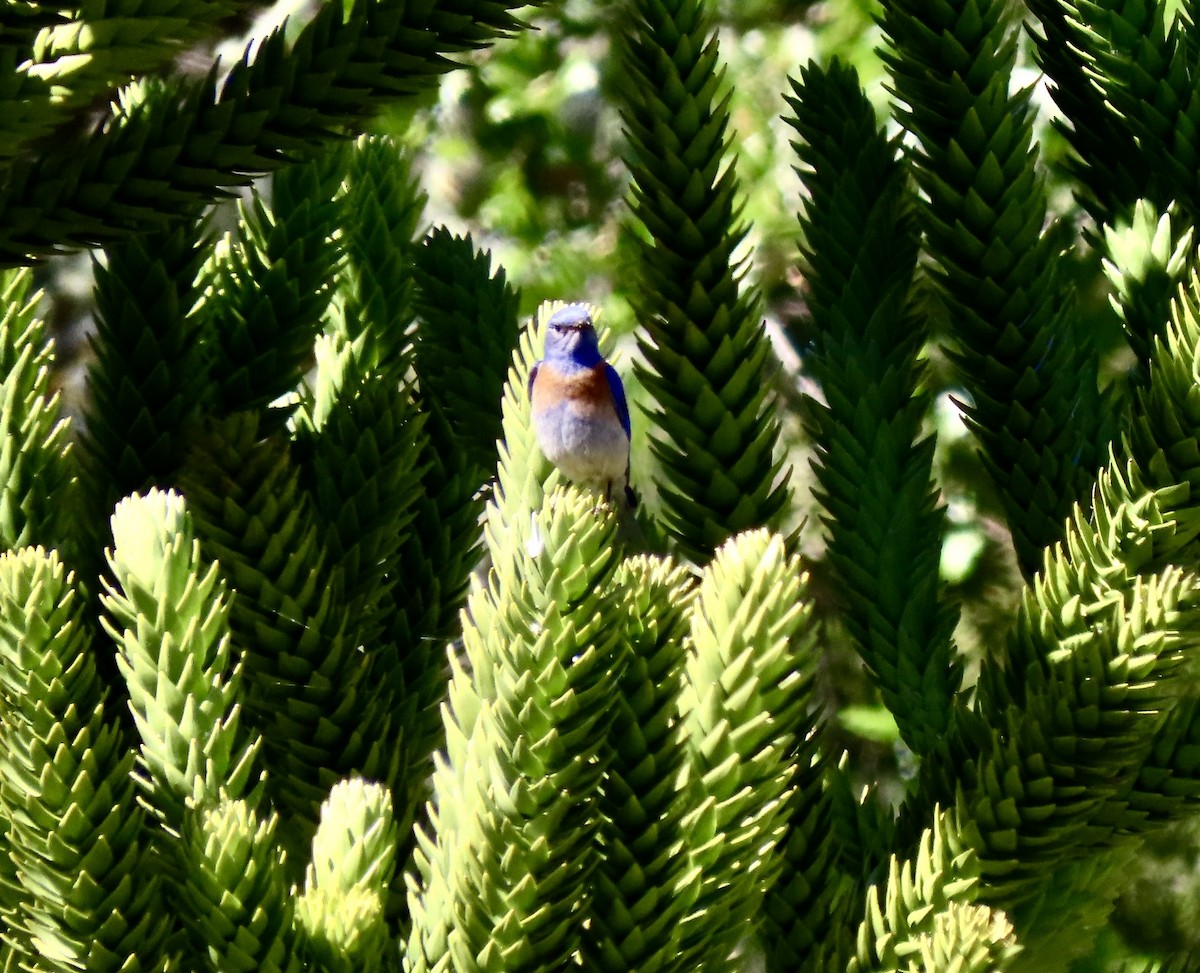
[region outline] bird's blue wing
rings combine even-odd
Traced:
[[[531,398],[534,384],[542,361],[538,361],[533,366],[530,372],[527,384],[527,393]]]
[[[627,436],[631,438],[631,423],[629,410],[622,382],[618,374],[612,366],[606,363],[604,367],[605,374],[619,420]]]

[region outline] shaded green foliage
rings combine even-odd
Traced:
[[[45,263],[46,302],[27,268],[0,277],[0,967],[17,970],[1012,970],[1186,967],[1182,912],[1165,887],[1119,896],[1155,841],[1192,821],[1200,787],[1197,693],[1200,282],[1194,246],[1196,28],[1189,13],[1152,4],[889,0],[880,11],[760,0],[624,0],[617,10],[576,0],[525,12],[542,30],[525,32],[504,1],[356,0],[301,8],[274,30],[253,3],[5,5],[0,24],[0,263]],[[537,447],[527,385],[549,318],[567,299],[586,303],[631,394],[636,514],[564,479]],[[95,244],[88,346],[64,322],[65,250]],[[1048,127],[1041,90],[1020,86],[1034,57],[1062,114]]]

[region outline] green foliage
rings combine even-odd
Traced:
[[[1197,207],[1196,154],[1200,103],[1195,90],[1195,40],[1189,14],[1173,15],[1166,4],[1056,3],[1035,0],[1031,5],[1043,21],[1043,33],[1038,39],[1039,54],[1056,86],[1066,93],[1062,107],[1070,109],[1066,132],[1079,161],[1074,167],[1103,217],[1121,216],[1141,197],[1160,207],[1174,201],[1194,215]]]
[[[241,671],[233,659],[229,633],[229,598],[217,564],[205,564],[182,496],[153,489],[144,496],[135,494],[118,504],[112,518],[113,547],[107,556],[111,577],[104,578],[104,628],[117,647],[119,668],[128,688],[129,702],[141,741],[138,778],[152,812],[167,829],[179,831],[186,806],[221,797],[251,797],[258,782],[253,763],[260,743],[241,730],[238,694]]]
[[[1003,0],[951,1],[927,5],[898,0],[887,4],[882,22],[891,44],[886,56],[898,96],[907,106],[899,118],[921,143],[912,172],[928,200],[919,211],[953,331],[953,355],[971,402],[967,415],[1009,517],[1020,566],[1028,575],[1037,569],[1042,549],[1061,537],[1061,526],[1073,503],[1084,495],[1106,442],[1092,350],[1072,321],[1072,293],[1063,286],[1062,236],[1052,228],[1044,230],[1048,206],[1046,178],[1036,164],[1029,90],[1008,93],[1017,49],[1017,29]]]
[[[427,396],[433,397],[450,426],[460,447],[479,467],[486,469],[494,463],[496,444],[503,432],[494,407],[502,394],[506,373],[502,367],[518,338],[517,295],[507,283],[502,267],[493,274],[489,255],[476,250],[470,237],[454,237],[444,228],[436,228],[413,254],[418,285],[418,301],[423,327],[417,347],[415,366]]]
[[[255,417],[241,414],[214,427],[191,454],[182,484],[193,502],[206,550],[216,557],[237,593],[228,622],[238,644],[244,647],[247,714],[263,741],[264,754],[272,771],[267,783],[276,806],[290,815],[285,825],[291,828],[297,815],[304,840],[316,825],[318,809],[333,783],[352,770],[383,774],[394,757],[384,756],[380,738],[387,724],[386,697],[364,707],[363,688],[371,675],[370,661],[356,651],[355,622],[340,586],[341,573],[328,571],[331,555],[321,540],[315,510],[299,486],[300,472],[290,460],[287,442],[275,437],[262,438]]]
[[[812,727],[811,698],[816,638],[799,558],[786,555],[781,538],[762,530],[739,535],[723,546],[701,576],[691,615],[691,629],[680,699],[681,720],[689,755],[689,780],[698,800],[685,825],[689,831],[694,863],[702,870],[698,906],[704,925],[685,946],[694,962],[703,956],[717,969],[760,909],[764,895],[777,879],[782,860],[775,850],[786,834],[797,754]]]
[[[164,216],[186,215],[221,195],[228,187],[247,184],[250,175],[273,171],[300,155],[310,155],[336,132],[394,99],[422,91],[453,65],[445,55],[485,44],[517,27],[504,0],[461,0],[443,5],[409,3],[404,0],[359,0],[348,5],[324,4],[292,40],[278,30],[250,48],[218,84],[215,70],[199,81],[180,75],[165,82],[147,81],[122,88],[99,138],[74,118],[63,121],[63,132],[73,135],[7,165],[6,189],[0,200],[0,262],[24,262],[65,245],[101,244],[161,224]]]
[[[336,216],[327,216],[327,231],[336,219],[337,233],[348,256],[342,287],[338,288],[334,332],[351,344],[355,358],[369,368],[399,371],[410,353],[409,342],[414,309],[412,251],[424,200],[408,171],[408,165],[398,146],[390,139],[361,139],[352,146],[342,146],[327,159],[326,179],[344,180],[344,189],[336,199]]]
[[[952,638],[957,613],[941,599],[938,576],[942,522],[932,480],[933,440],[919,437],[927,402],[917,391],[921,374],[916,358],[922,342],[924,323],[910,299],[918,247],[906,174],[897,157],[895,144],[878,132],[874,115],[852,72],[835,63],[827,73],[806,69],[792,99],[793,124],[803,141],[796,146],[811,195],[802,222],[804,271],[809,286],[808,359],[826,402],[811,401],[807,419],[814,439],[821,447],[815,466],[829,537],[829,554],[845,602],[841,615],[909,746],[919,753],[931,751],[946,731],[960,679]],[[797,344],[807,336],[797,327]]]
[[[582,886],[593,866],[599,821],[591,811],[604,769],[601,746],[607,734],[624,648],[608,620],[616,609],[609,587],[614,566],[614,515],[593,516],[591,497],[571,491],[551,493],[534,520],[508,527],[523,534],[523,542],[492,551],[495,560],[487,586],[474,586],[467,606],[471,621],[463,632],[464,663],[453,662],[446,721],[447,753],[436,769],[430,815],[432,833],[419,834],[418,879],[409,892],[414,925],[408,951],[413,970],[487,968],[499,961],[539,968],[561,967],[577,947],[583,902],[566,891]],[[493,505],[488,512],[493,534],[502,525],[502,508]],[[473,792],[482,786],[499,801],[481,807]]]
[[[162,877],[151,870],[143,809],[135,799],[132,752],[127,750],[121,729],[107,712],[109,695],[100,680],[91,653],[91,632],[83,617],[84,605],[75,580],[55,553],[37,547],[0,555],[0,745],[0,802],[5,818],[4,943],[11,956],[28,969],[157,970],[170,917],[160,908]]]
[[[734,254],[747,232],[737,221],[737,181],[728,151],[728,101],[718,60],[718,44],[704,4],[698,0],[657,0],[633,6],[632,19],[622,33],[620,53],[625,74],[620,105],[630,142],[626,157],[634,187],[630,210],[645,232],[639,237],[637,290],[632,304],[645,333],[639,344],[645,362],[637,373],[653,399],[651,448],[667,474],[658,481],[666,526],[687,556],[704,560],[730,535],[751,527],[778,523],[788,499],[786,480],[778,479],[784,460],[777,455],[778,419],[767,403],[770,348],[760,323],[757,294],[742,284],[743,275]]]
[[[298,925],[316,963],[323,969],[338,971],[370,971],[387,967],[385,959],[392,949],[383,907],[394,865],[397,840],[387,788],[350,779],[334,787],[321,809],[321,821],[313,839],[312,858],[306,871],[304,890],[296,902]]]
[[[976,885],[974,863],[970,852],[955,854],[947,843],[945,817],[938,817],[932,830],[924,831],[915,860],[901,862],[893,857],[885,884],[869,891],[866,916],[859,930],[857,954],[847,967],[852,973],[897,969],[904,963],[909,969],[955,969],[980,973],[1010,969],[1020,949],[1012,937],[1013,930],[1003,914],[972,902]]]
[[[314,342],[332,294],[331,278],[342,254],[328,233],[334,206],[329,188],[320,184],[320,171],[312,165],[281,170],[272,180],[272,204],[270,210],[258,195],[240,213],[236,236],[229,235],[219,242],[201,276],[202,299],[196,311],[199,328],[216,338],[211,344],[215,359],[211,365],[216,401],[209,407],[219,415],[262,408],[294,389],[309,362]]]
[[[835,826],[846,817],[857,818],[857,809],[851,799],[844,807],[842,817],[829,787],[847,783],[829,764],[821,748],[823,733],[811,732],[795,750],[794,792],[786,837],[779,847],[780,873],[766,894],[762,918],[762,938],[769,969],[809,970],[842,969],[850,953],[850,926],[860,905],[851,894],[858,890],[845,860],[849,857],[843,837],[836,833]]]
[[[214,805],[189,810],[181,836],[183,921],[188,928],[193,956],[203,957],[208,969],[236,971],[297,971],[303,968],[299,962],[293,925],[294,904],[285,880],[283,856],[276,847],[277,815],[262,820],[247,801],[224,799]]]
[[[1079,184],[1082,201],[1099,222],[1106,222],[1123,215],[1141,197],[1158,206],[1170,203],[1172,198],[1151,158],[1137,146],[1135,134],[1128,120],[1104,105],[1106,96],[1125,88],[1132,78],[1140,73],[1143,91],[1154,86],[1153,76],[1163,69],[1163,8],[1155,4],[1087,4],[1034,0],[1028,5],[1037,14],[1038,28],[1033,32],[1040,62],[1053,86],[1053,95],[1065,115],[1055,123],[1066,134],[1074,153],[1067,166]],[[1103,61],[1107,70],[1094,71],[1092,65]],[[1132,105],[1127,97],[1124,104],[1141,113],[1142,105]]]
[[[1109,256],[1105,261],[1105,269],[1114,290],[1111,300],[1122,321],[1126,335],[1140,367],[1140,378],[1144,381],[1149,371],[1151,345],[1168,320],[1170,302],[1188,267],[1191,254],[1194,249],[1193,228],[1168,211],[1158,216],[1146,200],[1138,200],[1130,220],[1105,227],[1105,244]]]
[[[29,60],[7,78],[3,107],[16,115],[5,135],[2,152],[5,162],[18,155],[29,142],[62,126],[131,75],[155,73],[182,50],[215,35],[218,21],[233,14],[237,7],[229,0],[181,2],[174,0],[149,3],[139,0],[112,3],[95,1],[73,9],[54,9],[52,13],[16,3],[6,8],[5,34],[19,23],[18,36]],[[27,111],[34,99],[42,102],[40,113]],[[10,49],[21,50],[10,42]]]
[[[696,591],[686,570],[670,562],[642,556],[625,560],[618,568],[613,582],[624,601],[623,612],[630,651],[616,689],[613,718],[604,755],[607,770],[599,801],[601,821],[600,842],[604,850],[592,876],[590,924],[583,934],[581,957],[589,969],[680,969],[677,925],[687,917],[692,895],[680,891],[694,888],[697,876],[682,852],[686,845],[683,810],[676,780],[685,758],[676,710],[681,686],[684,638],[688,623],[687,609]]]
[[[204,254],[199,228],[184,220],[169,230],[143,235],[106,251],[106,261],[95,265],[96,334],[92,344],[95,355],[88,372],[90,394],[83,441],[86,452],[89,495],[95,498],[96,516],[104,517],[118,499],[174,475],[182,459],[189,425],[198,419],[214,397],[210,382],[212,351],[202,343],[202,332],[192,311],[199,297],[196,279]]]
[[[0,968],[7,970],[316,971],[1070,971],[1184,965],[1190,939],[1151,930],[1188,927],[1161,877],[1118,896],[1193,819],[1199,794],[1200,286],[1194,231],[1197,29],[1186,7],[1036,0],[1026,49],[1016,8],[1000,0],[888,1],[873,32],[866,3],[820,8],[771,0],[627,0],[617,12],[567,0],[522,33],[505,0],[353,0],[301,10],[289,24],[244,38],[255,4],[10,4],[0,13],[0,262],[16,265],[94,243],[91,344],[67,323],[66,261],[48,261],[43,302],[28,268],[0,273]],[[561,298],[587,302],[631,395],[636,513],[565,480],[536,445],[527,382]],[[1037,89],[1019,87],[1033,57],[1052,81],[1058,139]],[[965,557],[947,549],[948,533],[975,545]]]
[[[0,537],[6,550],[36,544],[74,548],[75,529],[73,505],[76,470],[66,427],[60,416],[59,396],[51,387],[55,348],[44,323],[37,315],[37,296],[30,294],[31,275],[23,270],[0,273],[0,367],[4,372],[0,391],[0,432],[4,439],[0,451]]]

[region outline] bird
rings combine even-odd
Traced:
[[[603,357],[588,305],[573,303],[556,310],[547,323],[543,358],[533,365],[528,382],[534,432],[541,451],[568,479],[581,485],[603,486],[605,502],[609,501],[614,486],[622,490],[629,509],[636,508],[638,500],[629,482],[630,464],[631,420],[623,384],[617,372]]]

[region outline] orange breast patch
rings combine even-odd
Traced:
[[[576,410],[596,413],[607,411],[616,414],[611,392],[602,364],[570,374],[565,374],[547,364],[541,364],[532,391],[532,409],[537,412],[544,412],[563,405],[572,405]]]

